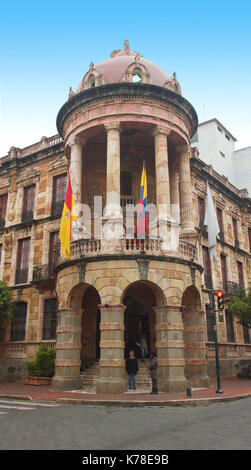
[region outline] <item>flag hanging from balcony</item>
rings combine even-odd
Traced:
[[[136,233],[136,237],[144,239],[148,229],[148,224],[147,203],[147,178],[145,162],[144,161],[143,166],[141,180],[140,195],[139,208],[137,222]]]
[[[220,231],[219,227],[216,213],[214,205],[209,186],[208,181],[207,182],[207,199],[204,224],[208,226],[208,246],[211,258],[214,263],[217,263],[216,247],[217,243],[217,236]]]
[[[66,259],[70,257],[70,251],[71,231],[71,227],[72,221],[76,220],[75,209],[75,205],[72,188],[71,183],[70,174],[68,170],[68,181],[65,200],[61,221],[59,236],[61,243],[61,252],[65,255]]]

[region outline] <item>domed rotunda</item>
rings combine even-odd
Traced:
[[[56,284],[58,312],[56,371],[52,382],[55,389],[75,389],[81,387],[81,374],[95,365],[98,371],[96,383],[97,393],[121,393],[127,389],[125,359],[132,348],[138,354],[136,342],[143,333],[147,336],[148,351],[156,352],[158,359],[158,382],[160,391],[172,391],[185,390],[187,386],[208,386],[204,324],[201,312],[201,275],[203,270],[197,254],[195,222],[193,216],[193,194],[190,167],[190,140],[196,130],[198,122],[195,110],[183,96],[175,72],[171,78],[156,65],[138,53],[130,50],[128,41],[124,41],[124,50],[114,50],[108,59],[96,65],[91,63],[75,92],[70,88],[68,100],[59,111],[57,118],[58,132],[63,139],[77,212],[77,229],[73,234],[69,259],[61,255],[56,268],[57,277]],[[148,182],[145,186],[149,224],[144,238],[138,236],[135,210],[135,225],[128,230],[127,206],[136,207],[140,200],[141,178],[144,165]],[[120,227],[120,237],[112,236],[113,227]]]

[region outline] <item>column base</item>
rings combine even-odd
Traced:
[[[198,387],[209,388],[210,386],[210,380],[208,376],[194,376],[189,379],[189,386],[194,387]]]
[[[174,379],[158,379],[158,387],[159,391],[164,392],[177,392],[186,391],[187,388],[189,384],[188,380],[186,378]]]
[[[63,391],[76,390],[82,390],[83,388],[83,382],[81,378],[79,377],[53,377],[52,382],[52,389],[55,390]]]
[[[105,379],[101,379],[97,381],[96,389],[96,393],[99,394],[117,394],[124,393],[127,389],[127,384],[126,380],[123,379],[119,380]]]

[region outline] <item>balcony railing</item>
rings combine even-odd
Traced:
[[[16,276],[15,283],[18,284],[22,284],[27,283],[28,279],[28,268],[24,268],[26,269],[17,269],[16,272]]]
[[[55,264],[44,264],[46,265],[34,266],[33,269],[33,282],[39,282],[46,281],[50,280],[55,279],[55,274],[54,272]]]
[[[225,295],[230,295],[236,293],[239,288],[240,287],[238,283],[228,281],[223,283],[222,284],[222,290]]]
[[[120,249],[118,253],[129,254],[142,254],[159,256],[167,253],[162,250],[162,241],[159,239],[127,239],[125,238],[121,240]],[[98,256],[106,253],[106,249],[102,247],[102,241],[93,239],[87,240],[83,239],[81,240],[71,242],[71,250],[70,259],[77,259],[84,257]],[[176,251],[168,250],[168,255],[192,261],[197,261],[197,251],[194,245],[181,240]],[[57,265],[65,262],[65,258],[59,254],[58,255]]]
[[[31,222],[33,219],[33,210],[27,210],[22,213],[22,223],[29,222]]]
[[[56,202],[54,202],[52,203],[51,212],[52,216],[61,216],[64,206],[64,200]]]
[[[5,226],[5,218],[1,218],[0,221],[0,230],[3,230]]]

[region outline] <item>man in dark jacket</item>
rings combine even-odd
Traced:
[[[136,375],[138,371],[138,362],[134,355],[134,351],[130,351],[129,353],[129,357],[126,361],[126,370],[128,374],[129,382],[129,389],[136,389]]]
[[[157,386],[157,367],[158,367],[156,355],[153,353],[150,354],[150,359],[149,366],[152,382],[152,390],[151,394],[156,394],[158,393]]]

